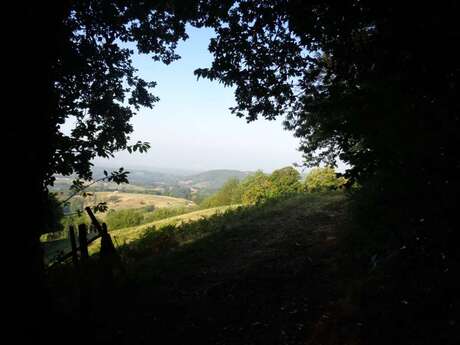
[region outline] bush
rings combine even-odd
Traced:
[[[194,209],[190,208],[184,207],[176,207],[174,208],[160,208],[156,209],[152,212],[146,213],[143,216],[143,222],[146,223],[171,217],[177,216],[183,214],[190,212]]]
[[[325,167],[321,168],[319,167],[317,168],[313,168],[306,177],[304,184],[304,190],[308,192],[322,192],[335,190],[343,188],[347,180],[343,177],[338,177],[333,167]]]
[[[219,191],[208,197],[200,204],[202,208],[207,208],[219,206],[243,203],[244,204],[255,204],[265,202],[269,199],[285,196],[301,192],[300,175],[293,167],[286,167],[274,171],[270,176],[258,170],[255,174],[249,176],[240,182],[236,178],[229,179]]]
[[[55,193],[48,193],[48,199],[46,200],[47,204],[47,212],[45,215],[45,225],[41,232],[42,234],[60,231],[63,230],[62,222],[61,221],[63,217],[63,210],[58,199],[57,198]]]
[[[276,170],[270,175],[271,187],[271,197],[280,197],[285,195],[294,194],[301,190],[300,175],[298,171],[292,167],[287,167],[280,169]]]
[[[143,213],[141,210],[125,209],[126,210],[121,210],[109,212],[106,217],[106,222],[109,229],[118,229],[126,227],[136,226],[141,224],[144,219]]]
[[[203,208],[207,208],[221,206],[241,203],[242,195],[242,191],[239,180],[235,178],[232,178],[228,180],[218,192],[207,198],[202,201],[201,205]]]
[[[272,182],[269,175],[265,174],[261,171],[257,171],[254,175],[248,176],[242,183],[242,202],[245,204],[255,204],[267,201],[271,196],[272,186]]]

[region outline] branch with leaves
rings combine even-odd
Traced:
[[[140,153],[142,153],[147,152],[150,147],[150,143],[148,142],[143,142],[139,141],[133,145],[130,145],[126,147],[129,153],[136,152],[138,149]]]
[[[61,205],[68,205],[68,201],[80,193],[84,197],[91,196],[92,193],[85,192],[86,189],[95,184],[102,181],[113,182],[117,184],[125,183],[129,183],[127,176],[129,173],[129,171],[125,171],[122,166],[118,171],[113,171],[109,174],[106,170],[103,171],[104,177],[97,179],[86,185],[85,185],[83,180],[79,179],[75,179],[72,183],[70,189],[73,193],[67,198],[58,204]],[[106,202],[102,202],[92,207],[94,213],[107,211],[108,207]],[[78,210],[75,214],[81,215],[82,210]]]

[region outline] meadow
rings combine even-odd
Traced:
[[[105,202],[108,208],[108,212],[100,212],[95,214],[100,222],[107,222],[109,226],[109,230],[116,228],[122,228],[132,224],[136,225],[146,223],[151,223],[155,220],[172,217],[176,215],[190,212],[198,206],[192,201],[180,198],[139,193],[107,192],[92,192],[90,196],[84,197],[77,195],[71,200],[70,211],[78,210],[82,211],[85,206],[93,206],[99,203]],[[68,237],[68,229],[71,224],[76,228],[81,223],[89,224],[90,220],[84,211],[80,215],[73,213],[69,216],[65,216],[61,221],[63,229],[60,231],[42,236],[42,241],[45,254],[46,265],[50,263],[61,254],[70,250],[70,243]]]
[[[107,223],[109,231],[113,234],[114,241],[118,244],[126,244],[140,237],[147,230],[179,225],[231,210],[240,206],[244,206],[263,204],[269,201],[314,192],[329,191],[341,188],[344,182],[342,178],[337,178],[334,171],[328,168],[315,170],[302,181],[299,172],[290,166],[275,171],[271,174],[265,174],[259,171],[242,179],[230,178],[213,194],[204,200],[198,205],[191,201],[185,199],[154,195],[114,192],[92,192],[87,197],[75,196],[70,205],[73,210],[82,208],[104,202],[108,208],[108,212],[97,213],[98,221]],[[63,222],[64,231],[53,234],[44,242],[47,264],[63,253],[70,250],[67,230],[70,225],[77,225],[81,223],[89,223],[89,219],[85,214],[71,217],[66,217]],[[90,253],[98,250],[98,240],[90,248]]]
[[[126,275],[120,275],[109,306],[102,308],[99,301],[91,307],[94,319],[88,331],[96,335],[95,341],[121,336],[126,343],[140,343],[145,339],[167,340],[174,344],[203,340],[210,343],[293,343],[307,341],[323,321],[323,316],[334,308],[341,309],[344,302],[338,301],[337,278],[337,243],[346,215],[347,200],[343,192],[292,195],[258,204],[225,206],[202,210],[136,227],[117,230],[110,233],[118,247],[118,252],[126,269]],[[53,277],[58,283],[54,286],[57,297],[70,288],[75,280],[70,266],[63,266],[54,270]],[[97,278],[98,250],[97,243],[92,249],[91,267]],[[96,284],[92,290],[95,296],[101,296]],[[79,304],[72,299],[65,303],[70,306]],[[317,331],[316,336],[323,337],[327,336]]]
[[[170,207],[190,207],[195,206],[195,202],[186,199],[157,195],[152,195],[140,193],[127,193],[114,191],[112,192],[92,192],[91,195],[85,198],[77,196],[72,199],[72,202],[83,205],[83,207],[94,205],[103,202],[107,203],[108,208],[112,210],[129,209],[147,207],[161,208]]]
[[[154,229],[160,229],[167,226],[177,226],[205,218],[238,207],[238,205],[229,205],[194,211],[192,211],[182,208],[170,208],[169,213],[174,213],[174,210],[178,210],[180,214],[176,216],[165,217],[159,220],[151,221],[138,226],[124,227],[113,230],[109,227],[109,231],[116,246],[125,245],[142,237],[145,232]],[[70,242],[65,231],[64,231],[61,238],[53,240],[43,240],[42,242],[45,253],[46,264],[50,264],[61,255],[71,250]],[[100,240],[98,239],[91,244],[88,249],[91,254],[99,252]],[[142,208],[141,211],[146,218],[154,212],[146,212]],[[102,217],[98,216],[99,220],[103,222],[107,216]],[[90,239],[93,235],[91,234],[87,237]],[[168,212],[162,212],[167,216]]]

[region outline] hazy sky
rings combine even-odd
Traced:
[[[189,39],[179,44],[177,52],[182,58],[167,66],[144,55],[135,56],[133,60],[141,75],[145,80],[158,82],[152,93],[161,98],[153,109],[142,109],[132,120],[134,131],[131,136],[133,142],[138,140],[151,142],[151,148],[147,154],[129,154],[125,152],[118,153],[115,159],[107,160],[97,159],[94,164],[99,165],[105,164],[131,166],[145,166],[193,170],[226,169],[252,170],[261,169],[267,172],[296,162],[301,163],[301,153],[297,151],[299,140],[293,137],[292,133],[283,129],[282,119],[275,121],[260,120],[247,124],[245,120],[232,115],[228,108],[234,104],[233,88],[227,88],[215,81],[211,82],[203,79],[197,80],[193,73],[196,68],[210,66],[212,57],[207,48],[210,39],[213,35],[213,31],[206,29],[195,29],[190,27],[188,31]]]

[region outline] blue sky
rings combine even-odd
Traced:
[[[136,55],[133,61],[143,79],[158,82],[152,93],[161,98],[153,109],[142,109],[132,120],[134,131],[131,136],[133,142],[138,140],[151,142],[151,148],[147,154],[129,154],[125,152],[118,153],[115,158],[109,161],[100,159],[95,160],[95,165],[112,165],[153,167],[195,170],[224,169],[255,170],[261,169],[267,172],[294,163],[301,163],[301,153],[297,151],[299,140],[293,137],[292,133],[283,129],[281,118],[275,121],[260,120],[247,124],[245,120],[232,115],[228,108],[234,105],[233,89],[222,85],[215,81],[211,82],[203,79],[197,80],[193,73],[196,68],[211,66],[212,57],[207,48],[210,39],[213,35],[213,31],[206,29],[197,29],[189,27],[189,39],[179,44],[177,52],[182,58],[167,66],[144,55]]]

